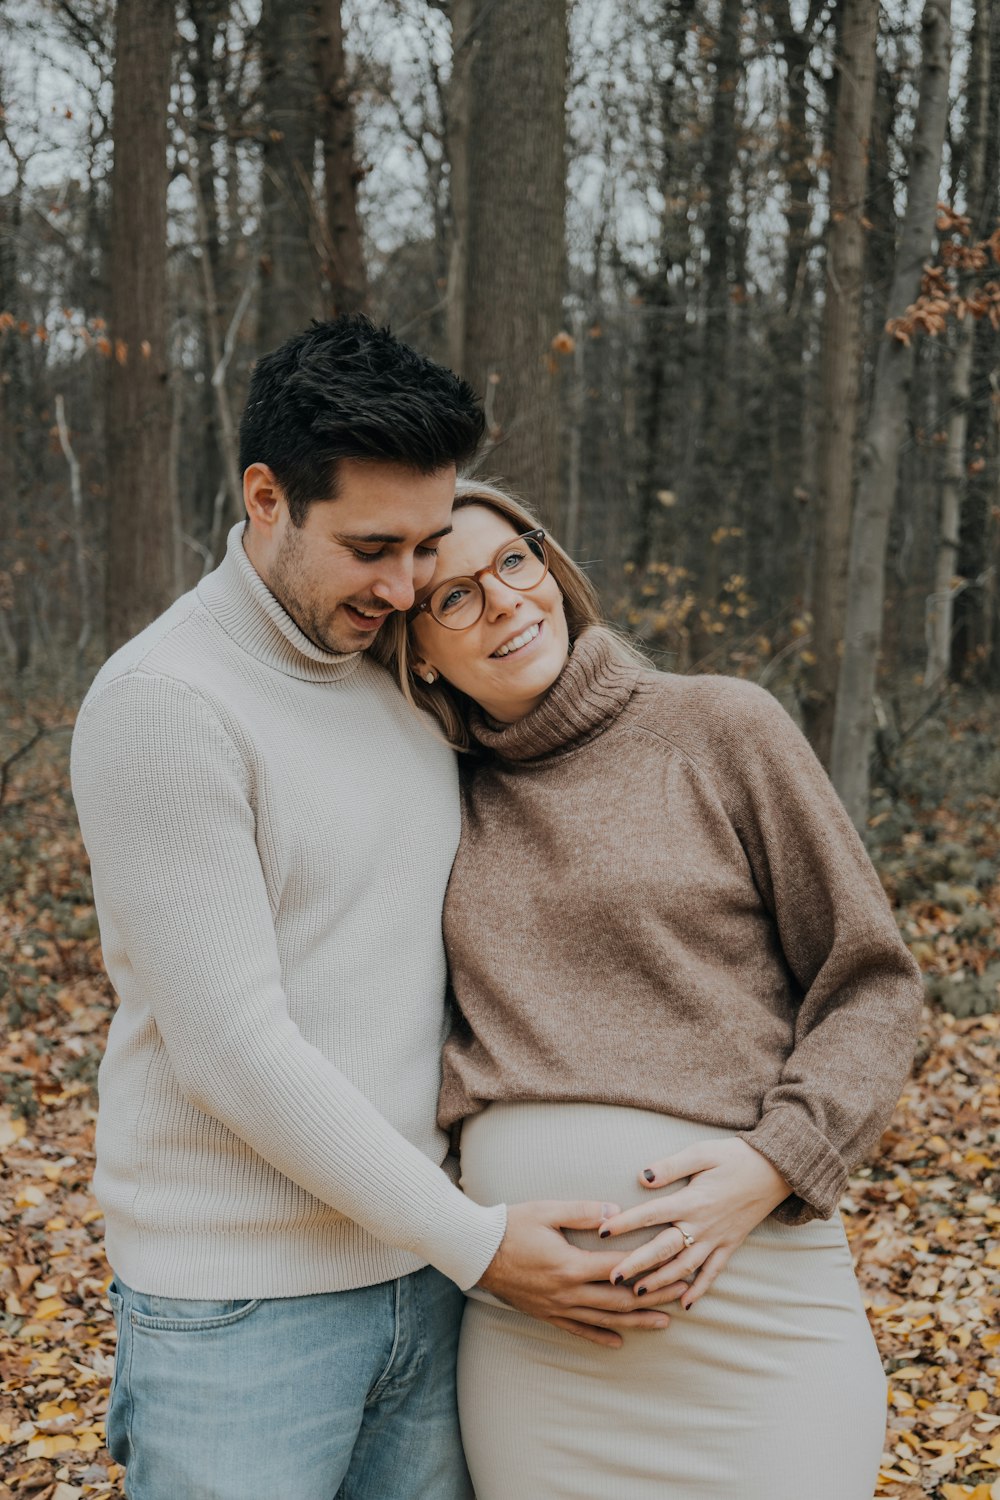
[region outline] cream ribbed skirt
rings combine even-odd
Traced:
[[[794,1228],[766,1221],[741,1246],[711,1289],[687,1314],[675,1305],[669,1329],[627,1333],[620,1351],[594,1346],[474,1293],[465,1310],[459,1360],[459,1396],[463,1437],[478,1500],[803,1500],[871,1500],[884,1439],[886,1390],[880,1361],[863,1309],[840,1216]],[[636,1179],[644,1166],[686,1146],[730,1132],[641,1110],[581,1104],[499,1104],[466,1122],[462,1138],[462,1185],[481,1202],[584,1198],[618,1202],[623,1208],[646,1198]],[[607,1248],[593,1233],[570,1235],[585,1248]],[[650,1236],[644,1231],[617,1241],[624,1249]]]

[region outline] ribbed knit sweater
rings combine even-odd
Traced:
[[[635,1106],[735,1130],[779,1169],[794,1190],[775,1215],[792,1224],[833,1213],[850,1169],[878,1143],[910,1065],[921,1001],[920,975],[900,936],[875,872],[825,773],[795,725],[769,692],[738,679],[660,674],[620,661],[606,635],[585,631],[564,671],[538,708],[510,727],[476,717],[472,729],[481,751],[465,778],[462,840],[445,901],[445,935],[460,1017],[446,1048],[439,1122],[447,1128],[493,1101],[582,1101]]]
[[[84,701],[73,740],[72,781],[92,873],[106,966],[120,998],[101,1069],[95,1189],[106,1217],[108,1259],[127,1284],[148,1293],[189,1298],[282,1297],[376,1284],[432,1263],[465,1288],[479,1279],[503,1238],[506,1211],[466,1200],[442,1168],[448,1140],[434,1123],[445,1022],[441,903],[460,828],[454,757],[413,714],[386,673],[362,655],[332,656],[311,644],[274,598],[248,560],[236,526],[223,565],[106,663]]]

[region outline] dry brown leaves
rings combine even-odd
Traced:
[[[51,775],[36,764],[12,787],[0,826],[0,974],[7,982],[2,1017],[14,1019],[0,1047],[0,1500],[98,1500],[121,1493],[121,1473],[103,1447],[103,1421],[112,1370],[114,1333],[105,1293],[110,1273],[103,1256],[100,1213],[90,1192],[95,1116],[94,1071],[113,1002],[103,974],[83,852],[66,799],[64,768],[53,745]],[[889,1377],[888,1433],[878,1495],[906,1500],[1000,1500],[1000,1088],[1000,1016],[962,1020],[928,1009],[917,1064],[875,1164],[856,1174],[842,1206],[865,1300]],[[951,914],[917,898],[907,909],[910,939],[930,973],[952,968],[960,951]],[[1000,906],[1000,885],[976,898],[995,912]]]

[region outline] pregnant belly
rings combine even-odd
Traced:
[[[696,1144],[732,1135],[734,1131],[640,1109],[590,1103],[497,1103],[464,1122],[461,1140],[461,1185],[468,1195],[484,1205],[539,1200],[594,1200],[612,1203],[623,1209],[648,1200],[651,1194],[639,1184],[643,1168]],[[614,1244],[624,1252],[662,1231],[661,1225],[615,1238]],[[583,1248],[608,1248],[593,1231],[568,1231],[568,1238]],[[688,1179],[681,1179],[676,1185],[656,1191],[655,1197],[678,1190]]]

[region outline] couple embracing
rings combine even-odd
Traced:
[[[107,1437],[135,1500],[794,1500],[805,1481],[817,1500],[870,1500],[883,1443],[884,1385],[836,1207],[850,1168],[877,1143],[909,1065],[921,987],[871,866],[821,767],[775,700],[744,681],[657,673],[604,624],[589,580],[521,503],[495,486],[455,477],[482,440],[483,414],[469,386],[360,317],[314,326],[256,364],[240,430],[246,521],[232,530],[224,563],[108,661],[87,695],[73,741],[73,785],[93,874],[106,965],[120,998],[101,1071],[96,1188],[105,1216],[118,1344]]]

